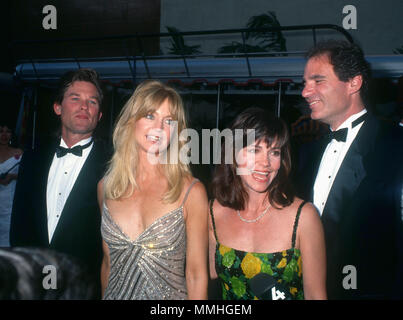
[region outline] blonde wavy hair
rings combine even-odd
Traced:
[[[141,83],[127,102],[120,113],[113,134],[113,139],[114,153],[109,163],[109,166],[104,178],[104,186],[105,198],[114,200],[124,197],[130,197],[138,186],[136,179],[139,161],[138,154],[138,147],[134,137],[134,130],[137,121],[148,114],[155,112],[166,99],[168,99],[172,119],[178,122],[177,128],[179,135],[186,127],[186,119],[182,100],[179,94],[172,88],[159,81],[153,80],[149,80]],[[190,175],[190,170],[187,164],[177,161],[171,164],[170,157],[170,148],[176,148],[173,150],[178,150],[178,154],[174,156],[179,160],[179,152],[186,141],[178,141],[178,139],[172,139],[166,152],[168,158],[166,164],[158,164],[162,167],[162,171],[168,182],[168,190],[164,195],[162,201],[170,203],[176,202],[182,191],[184,183],[184,179]]]

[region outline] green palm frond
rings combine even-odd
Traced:
[[[267,49],[267,51],[286,51],[286,41],[280,29],[277,31],[272,31],[250,32],[246,33],[246,37],[247,39],[251,38],[256,40],[260,40],[260,45]],[[276,16],[275,12],[270,11],[267,13],[251,17],[248,21],[247,28],[256,29],[262,28],[266,28],[281,27],[281,26]]]
[[[178,33],[180,32],[177,28],[173,27],[167,26],[166,27],[168,31],[171,35],[171,46],[169,49],[169,53],[171,54],[182,55],[189,55],[196,54],[200,53],[200,45],[196,45],[192,46],[186,45],[183,36]]]
[[[219,48],[218,53],[240,53],[263,52],[283,52],[287,51],[286,45],[286,41],[280,29],[277,31],[252,31],[245,34],[246,41],[252,40],[253,44],[249,43],[242,44],[242,43],[234,41],[231,43]],[[246,27],[250,29],[257,29],[279,27],[281,26],[276,16],[275,12],[269,11],[267,13],[251,17],[248,21]]]
[[[400,48],[396,48],[393,52],[396,54],[403,54],[403,44]]]

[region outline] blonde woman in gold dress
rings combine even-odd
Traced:
[[[172,140],[174,125],[180,133],[186,126],[185,115],[181,98],[175,90],[157,81],[148,81],[139,85],[122,110],[113,134],[114,152],[108,171],[99,184],[98,193],[99,201],[102,212],[102,231],[104,256],[102,265],[101,278],[104,299],[207,299],[208,269],[207,265],[208,247],[208,203],[204,186],[198,180],[193,178],[187,165],[172,158],[172,154],[179,151],[185,142]],[[164,158],[168,161],[156,161]]]

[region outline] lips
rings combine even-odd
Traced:
[[[76,115],[76,118],[84,120],[88,120],[89,118],[87,115],[83,114],[80,114]]]
[[[159,142],[162,140],[162,137],[154,135],[146,135],[147,142],[148,141],[150,141],[154,143]]]
[[[310,107],[311,107],[315,105],[321,101],[319,100],[309,100],[307,101],[309,106]]]
[[[269,171],[263,171],[251,170],[251,174],[254,179],[255,180],[259,182],[267,182],[269,179]]]

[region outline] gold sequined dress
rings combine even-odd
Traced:
[[[194,180],[188,189],[180,207],[162,216],[155,221],[134,240],[130,239],[113,220],[105,203],[103,206],[101,232],[104,240],[108,246],[110,257],[110,271],[108,283],[103,299],[108,300],[181,300],[187,298],[187,292],[185,276],[186,236],[186,229],[183,211],[183,206],[191,188],[198,180]]]

